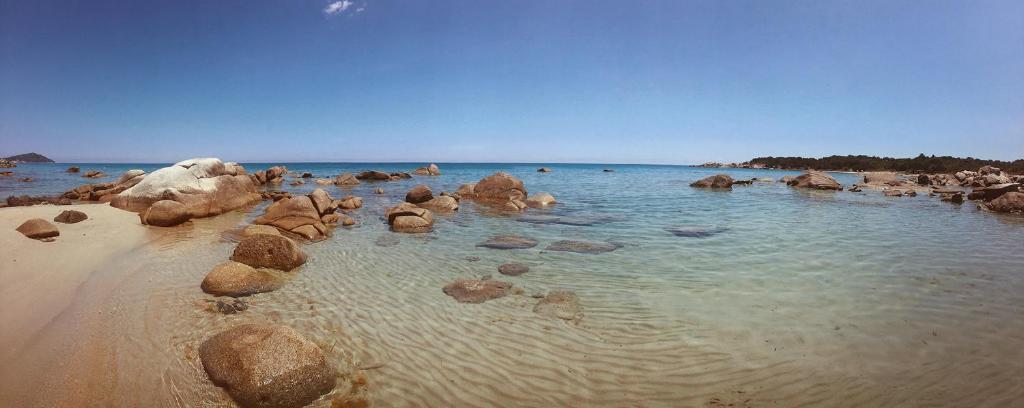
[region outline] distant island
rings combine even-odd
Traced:
[[[953,173],[966,169],[975,169],[985,166],[992,166],[1014,174],[1024,173],[1024,159],[1019,159],[1011,162],[1005,161],[977,159],[972,157],[962,158],[947,156],[928,156],[921,154],[913,158],[896,158],[859,155],[850,155],[842,156],[836,155],[820,158],[790,157],[758,157],[744,163],[705,163],[700,167],[725,167],[787,169],[799,170],[812,169],[830,171],[887,171],[911,173]]]
[[[54,163],[54,161],[40,154],[32,152],[32,153],[21,154],[4,158],[6,160],[13,162],[38,163]]]

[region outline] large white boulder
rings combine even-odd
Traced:
[[[227,167],[217,158],[198,158],[183,161],[168,167],[162,168],[144,176],[137,184],[115,196],[111,202],[111,206],[140,213],[157,201],[170,200],[182,203],[187,209],[191,219],[216,215],[239,208],[260,200],[256,186],[248,176],[238,174],[238,165]]]

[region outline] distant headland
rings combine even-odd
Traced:
[[[34,152],[7,157],[2,159],[3,160],[15,163],[21,162],[30,163],[54,163],[53,160],[42,155]]]
[[[708,162],[698,167],[756,168],[804,170],[811,169],[829,171],[887,171],[911,173],[950,173],[962,170],[989,166],[998,167],[1010,173],[1019,174],[1024,173],[1024,159],[1019,159],[1011,162],[1005,161],[977,159],[971,157],[961,158],[949,156],[928,156],[921,154],[913,158],[895,158],[860,155],[850,155],[842,156],[836,155],[819,158],[791,157],[758,157],[743,163],[724,163]]]

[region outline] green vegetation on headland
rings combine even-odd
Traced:
[[[4,158],[6,160],[14,162],[39,163],[53,163],[54,161],[40,154],[32,152],[32,153],[21,154]]]
[[[914,158],[897,158],[856,155],[839,156],[835,155],[821,158],[787,157],[760,157],[752,159],[749,163],[758,167],[785,169],[810,169],[836,171],[887,171],[913,173],[953,173],[967,169],[977,169],[983,166],[990,166],[997,167],[1008,173],[1017,174],[1024,174],[1024,159],[1019,159],[1012,162],[1003,161],[978,159],[970,157],[962,158],[947,156],[927,156],[921,154]]]

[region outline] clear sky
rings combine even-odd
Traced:
[[[0,0],[0,156],[35,151],[59,161],[171,162],[196,155],[241,161],[474,161],[677,163],[744,160],[763,155],[867,154],[906,157],[920,153],[1002,159],[1024,158],[1024,1],[897,1],[770,1],[764,0],[654,1],[212,0],[206,1]]]

